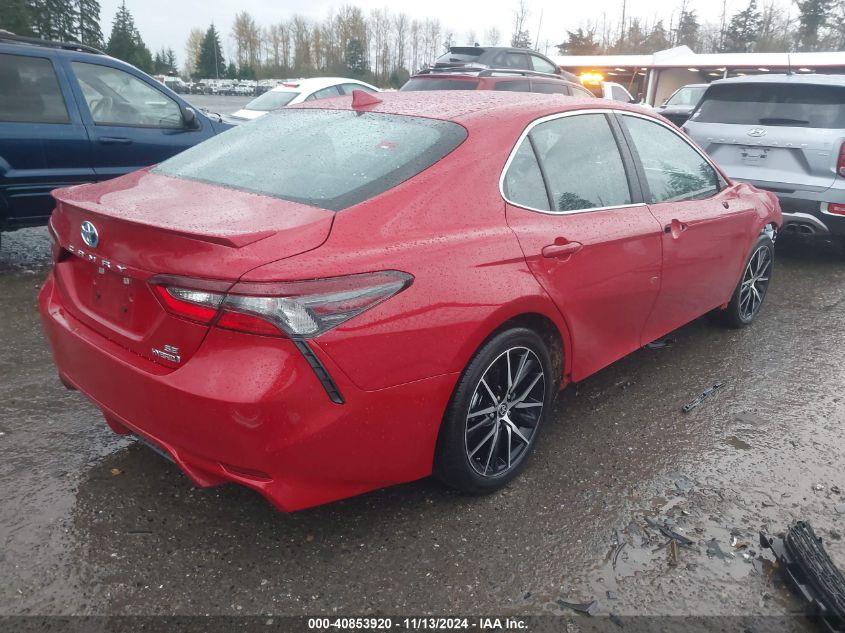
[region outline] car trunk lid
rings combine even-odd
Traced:
[[[222,291],[252,268],[316,248],[329,236],[334,212],[278,199],[142,171],[112,181],[54,191],[57,203],[50,226],[58,247],[53,272],[66,309],[86,325],[126,348],[165,367],[175,368],[189,358],[199,346],[209,326],[173,316],[164,309],[154,287],[157,275],[203,281]],[[97,234],[97,240],[91,239],[91,225]],[[83,235],[88,228],[88,242]]]

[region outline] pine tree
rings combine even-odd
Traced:
[[[833,7],[833,0],[796,0],[799,11],[798,19],[799,23],[797,38],[798,50],[803,51],[813,51],[819,49],[819,31],[828,23]]]
[[[134,19],[123,2],[116,12],[112,26],[112,31],[105,51],[110,55],[134,65],[140,69],[149,72],[153,72],[153,61],[151,53],[144,43],[134,23]]]
[[[567,31],[568,40],[557,47],[560,55],[593,55],[600,54],[601,50],[601,46],[595,39],[595,33],[591,30],[586,30],[580,27],[575,31]]]
[[[675,45],[680,46],[684,45],[695,51],[698,49],[700,41],[700,27],[695,10],[690,11],[684,10],[680,14],[676,30]]]
[[[30,4],[27,0],[0,0],[0,28],[22,36],[31,36],[35,34],[32,28],[33,21],[33,17]]]
[[[238,70],[236,64],[232,60],[228,65],[225,72],[225,77],[228,79],[237,79],[238,75]]]
[[[207,31],[203,40],[197,62],[196,74],[203,78],[218,78],[226,75],[226,66],[221,47],[219,35],[213,23]]]
[[[733,16],[726,30],[723,48],[723,52],[752,52],[760,28],[761,16],[757,9],[756,0],[750,0],[749,4],[745,10],[739,12]]]
[[[76,29],[77,39],[84,44],[98,48],[103,48],[103,37],[100,25],[100,4],[98,0],[76,0],[77,8],[77,20]]]
[[[359,39],[353,37],[348,40],[344,54],[344,63],[347,73],[353,77],[363,77],[367,71],[364,47]]]

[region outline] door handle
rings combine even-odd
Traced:
[[[674,218],[669,225],[664,226],[664,233],[669,234],[671,233],[672,237],[676,239],[684,232],[688,229],[688,225]]]
[[[98,142],[102,144],[120,144],[127,145],[133,143],[132,139],[124,137],[114,137],[104,136],[98,138]]]
[[[543,257],[550,258],[565,258],[581,250],[582,244],[574,241],[561,244],[556,243],[543,247],[542,252]]]

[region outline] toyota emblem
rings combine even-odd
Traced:
[[[80,231],[82,239],[87,246],[91,248],[96,248],[99,242],[99,237],[97,229],[93,223],[86,220],[81,225],[81,231]]]

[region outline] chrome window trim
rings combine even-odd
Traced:
[[[614,108],[587,108],[567,111],[544,116],[529,123],[520,135],[510,153],[499,178],[499,192],[503,200],[508,204],[531,211],[551,215],[567,215],[647,206],[646,201],[620,205],[601,207],[592,207],[576,210],[558,211],[538,209],[521,204],[509,199],[504,193],[504,183],[507,172],[519,148],[533,128],[544,123],[566,117],[590,114],[605,114],[631,116],[647,120],[664,127],[680,138],[710,165],[714,170],[720,183],[726,182],[710,157],[705,154],[680,132],[669,124],[651,116],[626,110]],[[618,148],[620,153],[620,159],[625,170],[622,148]],[[708,200],[719,194],[723,189],[718,189],[715,195],[700,200]],[[634,175],[639,179],[639,174]]]
[[[591,114],[606,114],[616,112],[614,108],[591,108],[573,110],[547,115],[530,122],[523,131],[512,149],[500,175],[499,182],[499,191],[502,198],[508,204],[527,210],[549,215],[570,215],[583,213],[645,206],[643,202],[603,207],[591,207],[583,209],[560,211],[538,209],[514,202],[505,195],[504,184],[506,174],[518,150],[529,134],[535,127],[544,123],[566,117]],[[619,148],[621,162],[624,170],[624,163],[622,157],[622,150]],[[608,130],[613,132],[608,123]]]

